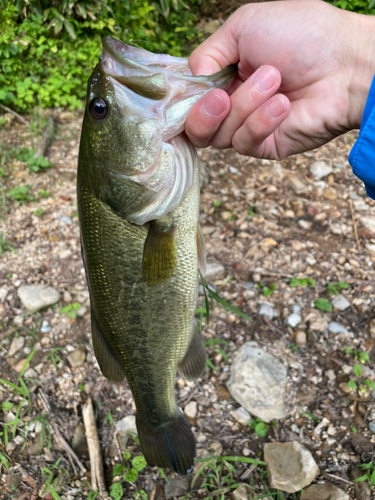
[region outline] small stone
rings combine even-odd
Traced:
[[[329,332],[334,333],[332,334],[348,333],[347,329],[343,326],[340,324],[336,322],[331,322],[328,324],[328,328]]]
[[[273,238],[267,238],[264,240],[264,244],[268,246],[274,247],[278,246],[277,240],[276,242]]]
[[[331,436],[334,436],[337,432],[336,428],[333,426],[329,426],[327,430],[327,434]]]
[[[8,290],[5,286],[1,286],[3,287],[0,287],[0,300],[5,300],[8,294]]]
[[[233,362],[230,371],[230,378],[227,384],[230,392],[233,398],[250,413],[260,418],[266,422],[285,417],[285,407],[284,402],[285,390],[287,382],[287,371],[284,365],[276,358],[262,349],[252,342],[246,342],[235,354]]]
[[[65,290],[63,294],[63,298],[64,302],[70,303],[72,301],[72,297],[69,291]]]
[[[375,422],[371,421],[370,423],[369,421],[369,430],[373,433],[375,434]]]
[[[291,177],[290,180],[290,186],[295,193],[298,194],[302,194],[306,192],[306,187],[302,181],[297,177]]]
[[[299,219],[298,224],[302,229],[306,230],[310,230],[312,226],[312,223],[309,221],[304,220],[300,220]]]
[[[37,372],[32,368],[29,368],[25,371],[24,376],[26,378],[37,378],[38,376]]]
[[[205,279],[207,282],[211,282],[217,280],[223,279],[224,278],[226,273],[223,265],[219,263],[213,262],[207,262],[206,267]]]
[[[135,419],[135,415],[128,415],[119,421],[115,422],[116,429],[121,432],[126,433],[133,433],[137,434],[137,431]]]
[[[350,394],[352,392],[350,388],[346,382],[341,382],[338,386],[341,391],[346,394]]]
[[[84,317],[88,310],[87,307],[84,306],[80,307],[80,308],[76,310],[76,313],[77,317]]]
[[[344,374],[350,375],[353,371],[353,367],[350,365],[344,364],[343,366],[342,364],[341,370],[342,370]]]
[[[329,369],[331,370],[327,370],[325,374],[326,374],[327,378],[331,381],[335,380],[336,379],[336,375],[334,371],[335,370]]]
[[[207,436],[203,433],[199,433],[196,437],[196,442],[199,443],[205,443],[207,440]]]
[[[320,423],[315,427],[313,432],[315,436],[319,436],[323,430],[325,428],[329,426],[330,425],[330,421],[325,416]]]
[[[20,315],[14,317],[13,322],[15,325],[19,327],[22,326],[24,317]]]
[[[250,490],[248,486],[244,483],[242,483],[237,489],[232,492],[231,496],[232,500],[248,500],[249,498],[249,492]]]
[[[212,450],[212,451],[215,456],[219,456],[222,454],[223,448],[221,444],[222,443],[216,442],[212,442],[210,445],[209,449]]]
[[[15,336],[12,341],[9,350],[8,355],[11,357],[23,348],[25,343],[25,338],[21,336]]]
[[[295,216],[295,212],[292,210],[286,210],[284,213],[284,217],[287,218],[294,218]]]
[[[300,323],[302,319],[301,315],[297,312],[290,315],[287,319],[287,324],[293,328],[294,328]]]
[[[51,327],[50,327],[48,322],[47,320],[43,320],[42,325],[40,329],[41,332],[44,333],[49,333],[47,332],[51,331]]]
[[[82,366],[85,361],[86,357],[86,352],[84,347],[80,346],[68,355],[67,358],[72,368],[76,368],[80,366]]]
[[[349,495],[345,492],[331,483],[321,483],[317,484],[314,484],[303,490],[300,500],[350,500]]]
[[[193,401],[190,401],[185,407],[184,412],[186,416],[192,419],[196,418],[197,414],[197,402]]]
[[[270,305],[267,303],[262,303],[258,312],[260,316],[265,316],[270,320],[272,320],[274,316],[274,308]]]
[[[7,490],[13,493],[14,491],[18,489],[22,482],[22,477],[20,473],[9,473],[6,477],[6,486]],[[6,494],[4,498],[8,496]]]
[[[333,172],[333,170],[326,162],[322,161],[315,161],[310,167],[310,171],[317,180],[319,180],[327,176]]]
[[[31,311],[36,311],[56,303],[60,300],[60,294],[55,288],[44,285],[26,285],[19,287],[17,292],[20,299],[22,303],[25,308]]]
[[[247,410],[245,408],[241,407],[234,410],[233,409],[230,413],[231,417],[237,421],[239,423],[244,426],[248,426],[247,425],[251,417]]]
[[[60,215],[59,220],[62,222],[67,225],[71,225],[72,221],[72,219],[68,216],[61,216]]]
[[[190,489],[190,480],[189,476],[171,475],[173,474],[167,476],[167,481],[165,482],[164,491],[165,497],[167,500],[171,498],[177,497],[181,497],[189,493]]]
[[[361,217],[360,220],[361,224],[367,229],[374,233],[375,233],[375,218],[373,217]]]
[[[278,442],[272,443],[266,443],[264,446],[264,459],[267,464],[267,470],[271,487],[290,493],[294,493],[311,484],[320,471],[310,452],[302,445],[296,441],[282,443]]]
[[[333,201],[337,199],[337,194],[335,190],[333,188],[329,187],[325,189],[324,190],[322,195],[325,199]]]
[[[279,163],[277,162],[273,164],[272,169],[273,173],[273,177],[277,178],[279,180],[283,180],[284,176],[282,165]]]
[[[349,308],[350,307],[350,303],[345,297],[341,295],[336,295],[332,300],[332,304],[334,308],[340,311],[343,311]]]
[[[298,331],[296,335],[296,341],[297,345],[302,346],[304,346],[306,343],[307,339],[306,332],[304,331]]]

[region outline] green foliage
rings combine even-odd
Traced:
[[[249,427],[254,430],[255,434],[260,438],[264,438],[267,434],[268,430],[268,425],[259,418],[255,418],[257,419],[250,419],[248,423]]]
[[[21,204],[28,202],[32,202],[36,200],[34,196],[31,192],[31,188],[30,184],[25,186],[17,186],[14,188],[8,191],[8,196],[14,201],[16,201]]]
[[[51,165],[47,158],[41,155],[35,158],[36,149],[30,149],[26,147],[21,148],[15,148],[12,152],[13,156],[21,161],[26,162],[29,171],[38,172],[42,169],[51,167]]]
[[[325,0],[329,3],[344,10],[355,12],[362,14],[366,14],[375,15],[375,0],[339,0],[335,1]]]
[[[138,455],[131,459],[131,454],[127,449],[123,454],[125,464],[116,464],[113,470],[113,476],[116,477],[121,476],[120,481],[112,483],[110,490],[110,496],[115,500],[122,500],[124,493],[122,481],[133,483],[138,479],[138,472],[142,471],[147,465],[146,461],[143,455]],[[147,499],[147,495],[143,489],[138,489],[134,496],[135,499]]]
[[[298,287],[299,285],[303,287],[309,286],[314,287],[315,287],[316,284],[314,279],[312,278],[307,278],[299,279],[295,277],[293,277],[290,282],[290,287]]]
[[[6,401],[5,400],[2,404],[2,411],[4,411],[4,412],[12,410],[13,406],[14,406],[13,403]]]
[[[209,298],[211,301],[211,306],[214,300],[227,309],[249,321],[253,320],[245,314],[239,309],[237,307],[233,306],[227,302],[214,292],[208,285],[205,279],[199,269],[199,274],[203,288],[205,301],[207,324],[209,324],[209,317],[210,305]]]
[[[56,2],[45,0],[5,0],[0,19],[0,102],[18,111],[31,111],[35,106],[48,107],[66,106],[70,109],[82,108],[82,100],[85,96],[87,80],[98,60],[101,50],[101,36],[112,35],[129,44],[137,44],[149,50],[160,53],[169,53],[176,56],[187,55],[191,50],[192,44],[203,38],[195,28],[199,4],[198,0],[191,0],[187,9],[182,3],[172,0],[173,10],[171,10],[168,0],[161,0],[155,3],[150,0],[135,0],[123,2],[112,0],[76,0]]]
[[[370,362],[370,358],[368,353],[365,351],[359,351],[352,348],[348,346],[347,346],[345,347],[344,348],[344,352],[349,355],[353,355],[354,359],[360,363],[363,364]]]
[[[315,307],[320,310],[324,312],[331,312],[333,308],[332,305],[328,299],[324,298],[320,298],[314,302]]]
[[[75,302],[70,304],[62,308],[60,308],[60,312],[66,314],[69,318],[74,319],[76,318],[76,311],[82,307],[80,303]]]
[[[4,234],[5,233],[0,233],[0,255],[1,255],[6,252],[14,252],[15,245],[11,242],[5,239]]]
[[[262,283],[258,283],[260,284],[255,285],[255,289],[259,289],[265,297],[271,296],[276,288],[276,284],[272,284],[268,287],[264,284]]]
[[[360,365],[356,364],[355,364],[353,368],[354,374],[358,377],[360,377],[362,373],[362,367]]]
[[[56,347],[51,350],[50,354],[48,354],[47,359],[50,359],[52,363],[55,368],[56,372],[57,372],[59,368],[58,366],[59,362],[62,366],[64,363],[62,359],[58,354],[58,352],[60,352],[64,351],[64,348],[60,347]]]
[[[370,487],[371,487],[375,486],[375,465],[371,462],[367,463],[357,465],[366,471],[365,475],[361,477],[354,480],[356,482],[361,482],[367,480],[369,481]]]
[[[332,282],[328,283],[327,288],[328,296],[329,296],[333,294],[340,294],[339,289],[348,289],[349,287],[348,283],[341,281],[339,281],[336,285],[333,283]]]

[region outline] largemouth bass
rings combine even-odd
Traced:
[[[181,376],[188,380],[195,380],[205,369],[206,357],[199,330],[194,318],[198,292],[198,265],[204,266],[204,245],[198,222],[199,210],[199,170],[196,152],[183,132],[185,119],[190,108],[205,92],[214,87],[228,88],[237,70],[231,66],[212,76],[192,77],[186,59],[154,54],[142,49],[128,46],[108,36],[103,39],[103,49],[100,61],[90,76],[80,146],[77,185],[82,251],[90,295],[92,335],[94,352],[102,372],[110,381],[121,382],[125,375],[133,394],[137,410],[136,421],[141,448],[148,464],[171,468],[180,473],[188,473],[194,464],[195,448],[193,434],[174,397],[174,384],[177,367]]]

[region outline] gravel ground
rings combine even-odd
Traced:
[[[375,353],[374,275],[375,271],[375,202],[367,198],[362,184],[352,173],[346,158],[356,137],[352,132],[319,149],[278,162],[248,158],[229,150],[219,151],[210,148],[199,152],[202,169],[201,224],[205,235],[208,261],[221,266],[209,281],[222,297],[254,320],[250,322],[216,304],[207,326],[203,317],[203,340],[222,339],[224,355],[211,345],[207,350],[212,366],[196,384],[176,378],[177,402],[186,412],[196,437],[198,457],[236,456],[262,459],[263,447],[266,442],[298,441],[310,450],[321,472],[314,482],[330,482],[349,493],[351,499],[371,499],[367,482],[353,483],[353,479],[364,474],[356,465],[372,461],[375,441],[374,369]],[[2,427],[0,493],[5,498],[55,498],[48,487],[43,493],[43,486],[54,478],[53,488],[63,500],[87,498],[90,490],[90,475],[74,471],[68,455],[56,437],[56,427],[89,472],[90,466],[83,430],[82,406],[90,397],[94,403],[108,489],[112,482],[114,466],[122,462],[121,451],[128,450],[133,458],[141,452],[135,439],[116,439],[116,422],[135,413],[134,402],[126,382],[118,385],[108,382],[100,373],[91,347],[88,291],[81,259],[75,185],[81,115],[65,111],[56,116],[57,136],[47,155],[53,167],[37,173],[29,172],[25,162],[13,158],[11,148],[37,145],[37,136],[11,118],[0,130],[3,192],[0,223],[0,326],[0,371],[2,380],[16,385],[0,383],[0,419]],[[264,438],[233,417],[232,411],[239,407],[226,386],[235,350],[250,340],[281,361],[289,371],[286,392],[287,417],[267,426]],[[153,499],[181,497],[189,491],[186,480],[169,475],[167,484],[162,470],[147,468],[140,472],[137,482],[123,482],[124,498],[133,498],[142,489]],[[247,483],[259,493],[270,491],[270,498],[298,498],[292,493],[277,497],[268,489],[265,469],[238,461],[221,468],[214,486],[222,489],[228,498],[231,484]],[[56,305],[31,314],[23,306],[16,291],[23,285],[48,285],[60,291],[61,301]],[[27,186],[37,201],[21,202],[10,199],[8,192],[18,186]],[[215,488],[203,487],[201,475],[188,498],[208,498]],[[314,302],[322,298],[334,305],[331,312],[319,311]],[[45,393],[51,408],[48,412],[41,402]],[[25,373],[20,372],[27,357],[31,357]],[[8,251],[4,239],[13,244],[13,251]],[[20,377],[30,393],[22,388]]]

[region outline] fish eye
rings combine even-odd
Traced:
[[[102,120],[103,119],[107,116],[108,112],[108,106],[106,102],[101,98],[96,98],[91,101],[90,106],[90,111],[93,117],[98,120]]]

